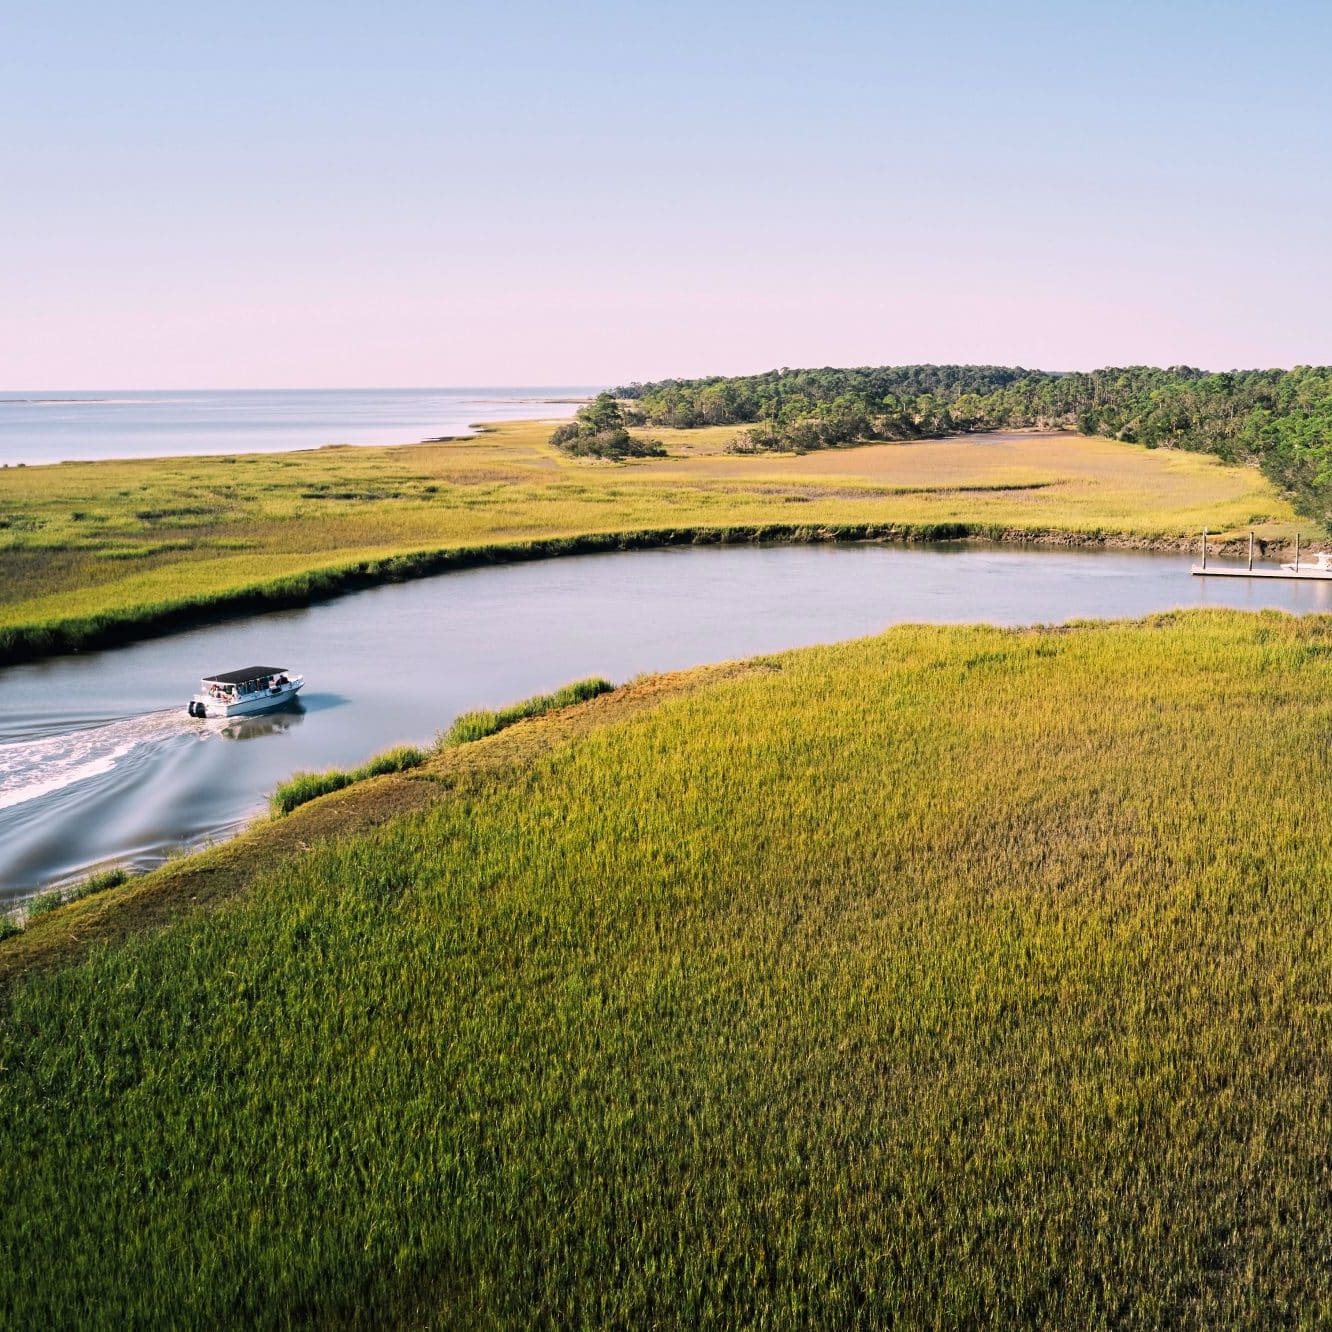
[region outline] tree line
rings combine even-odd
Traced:
[[[1187,366],[1106,368],[1088,372],[1043,372],[1013,366],[914,366],[775,370],[751,376],[664,380],[623,386],[601,396],[620,408],[615,431],[635,426],[690,428],[713,425],[747,426],[733,446],[739,451],[810,450],[878,440],[906,440],[1015,427],[1060,427],[1137,443],[1207,452],[1230,462],[1257,462],[1271,479],[1290,493],[1303,512],[1326,522],[1332,512],[1332,367],[1210,372]],[[609,409],[593,406],[604,420]]]

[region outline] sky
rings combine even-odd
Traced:
[[[960,362],[1066,369],[1135,363],[1242,367],[1332,363],[1332,7],[1322,3],[1024,0],[995,3],[560,3],[296,0],[216,6],[77,0],[0,0],[0,389],[574,385],[812,365]]]

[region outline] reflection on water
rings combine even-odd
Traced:
[[[295,701],[298,708],[303,712],[320,712],[347,705],[351,700],[338,694],[326,692],[311,692],[307,691],[302,692]]]
[[[226,740],[252,740],[271,735],[286,732],[303,721],[306,710],[298,697],[280,709],[252,716],[242,716],[226,719],[219,724],[214,724],[215,734]],[[209,722],[205,721],[200,724],[207,726]]]
[[[1133,616],[1188,605],[1332,610],[1332,583],[1190,579],[1188,556],[1005,548],[864,546],[686,548],[568,559],[472,571],[379,588],[302,610],[276,613],[107,652],[92,653],[0,671],[0,881],[9,897],[113,861],[146,868],[180,845],[196,845],[234,830],[263,809],[268,794],[294,770],[353,765],[395,743],[425,743],[460,711],[495,706],[595,673],[612,679],[872,633],[896,622],[1050,623],[1072,618]],[[184,707],[202,670],[279,659],[310,681],[294,709],[221,723],[190,719]]]

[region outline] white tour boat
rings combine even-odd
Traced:
[[[303,686],[303,676],[289,674],[286,668],[267,666],[253,666],[203,677],[199,692],[194,695],[188,706],[189,715],[196,717],[228,717],[254,714],[278,708],[291,701]]]

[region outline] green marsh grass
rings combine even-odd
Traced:
[[[331,769],[320,772],[298,772],[277,787],[270,799],[270,812],[278,818],[309,801],[373,777],[406,771],[420,766],[427,757],[425,751],[413,746],[404,745],[387,750],[354,769]]]
[[[34,895],[24,903],[24,920],[31,920],[38,919],[61,906],[67,899],[65,893],[57,888]]]
[[[498,710],[479,710],[461,714],[438,739],[438,746],[444,747],[467,743],[490,736],[516,723],[583,702],[613,690],[616,686],[602,678],[590,678],[569,684],[550,694],[535,696]]]
[[[21,910],[24,924],[47,915],[65,904],[83,899],[124,885],[131,877],[128,871],[118,867],[97,872],[67,886],[52,889],[35,895],[22,903]],[[4,917],[13,928],[0,937],[7,937],[22,930],[23,925],[9,917]]]
[[[1321,1323],[1332,1308],[1328,1145],[1332,1140],[1332,748],[1332,619],[1202,612],[1044,630],[906,626],[863,642],[793,653],[567,742],[521,766],[429,786],[433,804],[266,858],[242,896],[13,982],[2,1003],[0,1122],[9,1168],[0,1174],[0,1320],[8,1325],[809,1326],[1263,1327]],[[435,757],[455,761],[522,734],[516,729]]]

